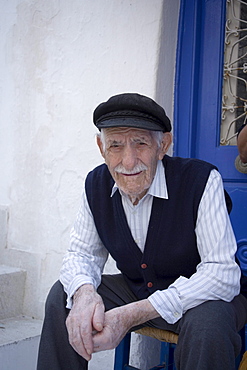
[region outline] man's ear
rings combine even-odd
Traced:
[[[103,148],[103,144],[99,135],[97,135],[96,140],[98,146],[101,154],[104,159],[105,157],[105,156]]]
[[[172,134],[169,132],[165,132],[163,136],[163,139],[161,143],[160,149],[159,160],[162,160],[164,156],[167,152],[172,142]]]

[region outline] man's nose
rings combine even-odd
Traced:
[[[137,163],[137,156],[135,148],[134,149],[131,145],[127,145],[124,149],[122,161],[122,164],[126,169],[130,170],[134,168]]]

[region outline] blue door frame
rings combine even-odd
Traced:
[[[202,159],[216,165],[221,173],[223,178],[225,188],[229,193],[233,202],[233,207],[231,218],[233,226],[238,242],[247,249],[247,176],[237,171],[234,164],[238,152],[236,146],[220,146],[220,133],[223,66],[225,26],[226,0],[181,0],[176,67],[174,112],[174,155]]]

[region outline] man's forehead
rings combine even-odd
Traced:
[[[151,137],[152,135],[150,130],[134,128],[122,127],[114,127],[110,128],[106,128],[102,130],[104,130],[104,133],[107,138],[114,137],[118,135],[122,135],[124,136],[128,135],[133,136],[140,136]]]

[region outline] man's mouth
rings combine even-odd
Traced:
[[[142,163],[141,163],[137,165],[133,168],[134,169],[128,170],[121,165],[121,164],[115,167],[114,170],[115,172],[124,176],[136,176],[140,175],[143,171],[147,171],[148,167]]]
[[[131,174],[122,173],[122,175],[127,176],[136,176],[142,173],[142,171],[139,172]]]

